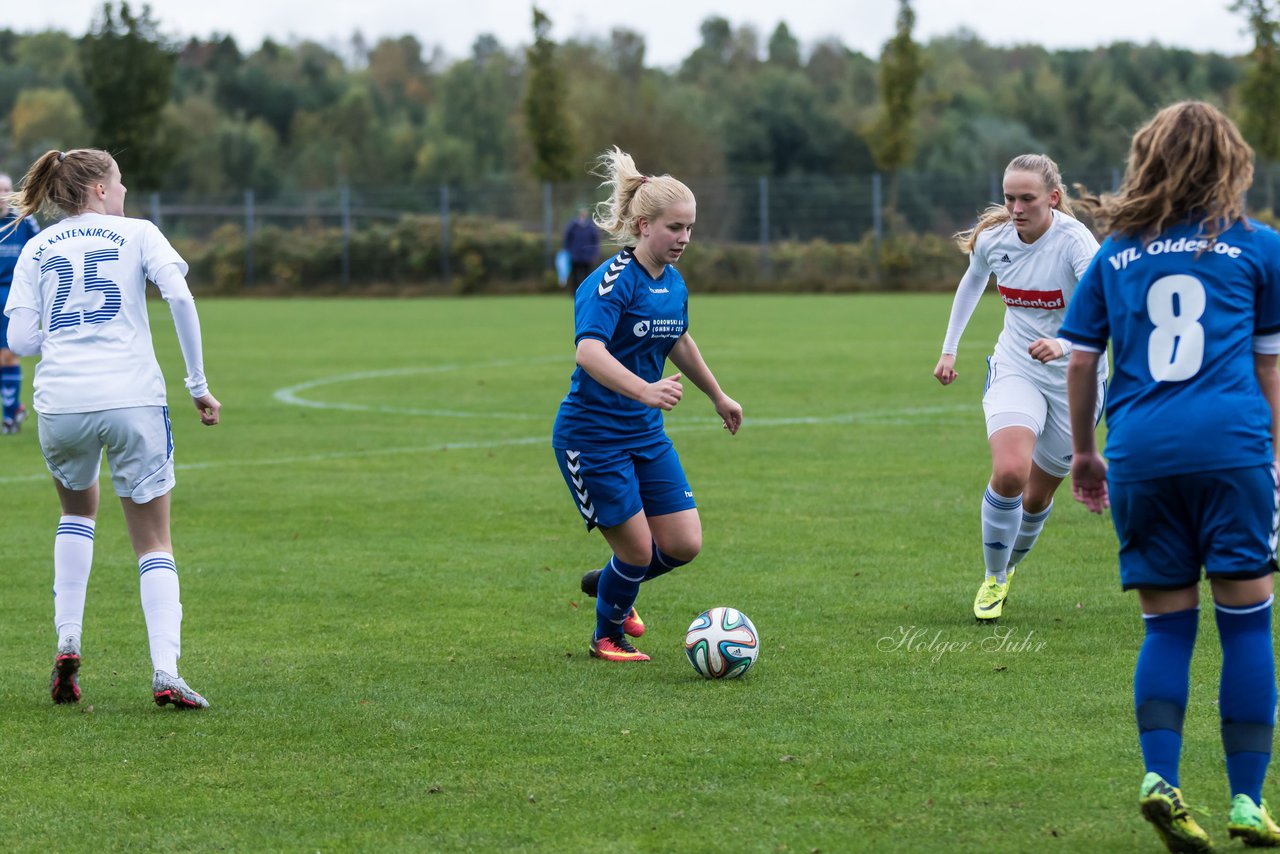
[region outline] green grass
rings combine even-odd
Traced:
[[[1159,849],[1135,807],[1141,764],[1132,718],[1131,673],[1141,631],[1135,600],[1118,592],[1113,530],[1062,493],[1044,536],[1017,579],[1000,639],[969,616],[981,572],[977,512],[989,465],[979,401],[986,353],[1000,328],[998,305],[982,305],[962,344],[958,383],[944,390],[932,378],[949,296],[693,297],[691,329],[725,389],[743,404],[747,421],[737,438],[721,431],[709,403],[693,388],[667,421],[699,500],[706,545],[696,563],[642,590],[647,666],[608,665],[586,656],[593,604],[578,592],[578,577],[608,555],[599,534],[585,535],[547,442],[572,366],[572,311],[565,297],[402,301],[201,301],[208,374],[224,407],[221,427],[201,429],[180,385],[181,363],[164,306],[152,310],[173,404],[178,478],[173,527],[185,607],[183,673],[213,704],[198,715],[154,708],[134,561],[114,498],[102,507],[86,616],[82,707],[54,708],[45,692],[53,649],[50,552],[57,504],[40,460],[34,427],[0,442],[6,567],[0,614],[0,850],[356,850],[589,852],[1106,851]],[[1206,608],[1186,730],[1183,787],[1207,829],[1225,843],[1226,788],[1216,719],[1216,637]],[[762,632],[762,658],[744,679],[717,684],[697,678],[682,654],[683,630],[699,611],[720,603],[742,608]],[[321,406],[282,403],[278,390]]]

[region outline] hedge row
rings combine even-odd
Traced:
[[[457,217],[450,219],[448,276],[443,263],[439,217],[409,216],[393,223],[373,223],[350,234],[348,280],[342,275],[342,234],[338,228],[316,227],[289,229],[267,226],[254,230],[252,248],[252,284],[247,284],[245,234],[241,225],[223,224],[207,240],[175,239],[174,243],[191,265],[190,281],[200,290],[229,294],[393,293],[455,294],[548,292],[558,290],[554,272],[547,267],[544,238],[508,222],[482,217]],[[963,272],[965,262],[952,241],[937,235],[900,234],[884,239],[878,248],[870,235],[852,244],[780,241],[763,248],[756,244],[711,244],[694,241],[679,269],[697,292],[852,292],[886,290],[950,290]]]

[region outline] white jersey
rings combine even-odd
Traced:
[[[145,296],[146,281],[166,266],[177,264],[184,276],[188,266],[155,225],[148,221],[86,212],[46,228],[28,242],[19,257],[5,312],[25,307],[37,311],[45,335],[33,383],[34,408],[41,414],[88,412],[129,407],[166,405],[166,385],[154,353]]]
[[[1028,353],[1029,344],[1040,338],[1056,338],[1077,282],[1089,266],[1100,245],[1089,230],[1075,219],[1054,209],[1051,227],[1033,243],[1023,243],[1011,221],[982,231],[977,239],[968,270],[959,287],[942,352],[955,354],[964,329],[993,272],[998,291],[1006,307],[1004,327],[996,343],[995,356],[999,362],[1041,382],[1065,388],[1069,345],[1064,344],[1064,356],[1044,365]],[[1106,378],[1106,359],[1099,361],[1099,378]]]

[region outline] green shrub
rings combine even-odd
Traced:
[[[246,285],[245,233],[239,224],[223,224],[208,239],[175,241],[191,267],[191,281],[200,291],[220,293],[302,294],[331,292],[501,294],[556,291],[556,279],[547,261],[545,238],[514,223],[481,216],[451,217],[446,259],[439,217],[414,215],[396,221],[362,224],[350,234],[348,277],[343,276],[341,229],[317,225],[290,228],[268,225],[255,229],[252,241],[253,285]],[[778,241],[762,248],[759,244],[694,242],[679,265],[682,274],[696,292],[791,292],[942,291],[953,289],[964,269],[963,257],[948,238],[930,234],[896,233],[877,243],[869,233],[856,243]]]

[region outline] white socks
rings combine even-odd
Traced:
[[[138,561],[140,576],[140,595],[148,632],[153,668],[177,676],[177,661],[180,656],[180,645],[182,610],[179,597],[179,582],[173,555],[157,551],[142,555]]]
[[[984,493],[981,512],[981,526],[984,560],[987,579],[993,578],[1000,584],[1007,582],[1007,569],[1010,564],[1010,556],[1022,524],[1022,496],[1006,497],[998,495],[989,484]]]
[[[88,579],[91,571],[94,547],[95,519],[67,515],[60,518],[54,541],[54,570],[55,624],[60,646],[69,639],[81,637]]]
[[[1024,512],[1020,528],[1014,544],[1009,565],[1014,566],[1019,564],[1035,544],[1053,508],[1053,504],[1051,500],[1049,504],[1043,511],[1034,514]]]

